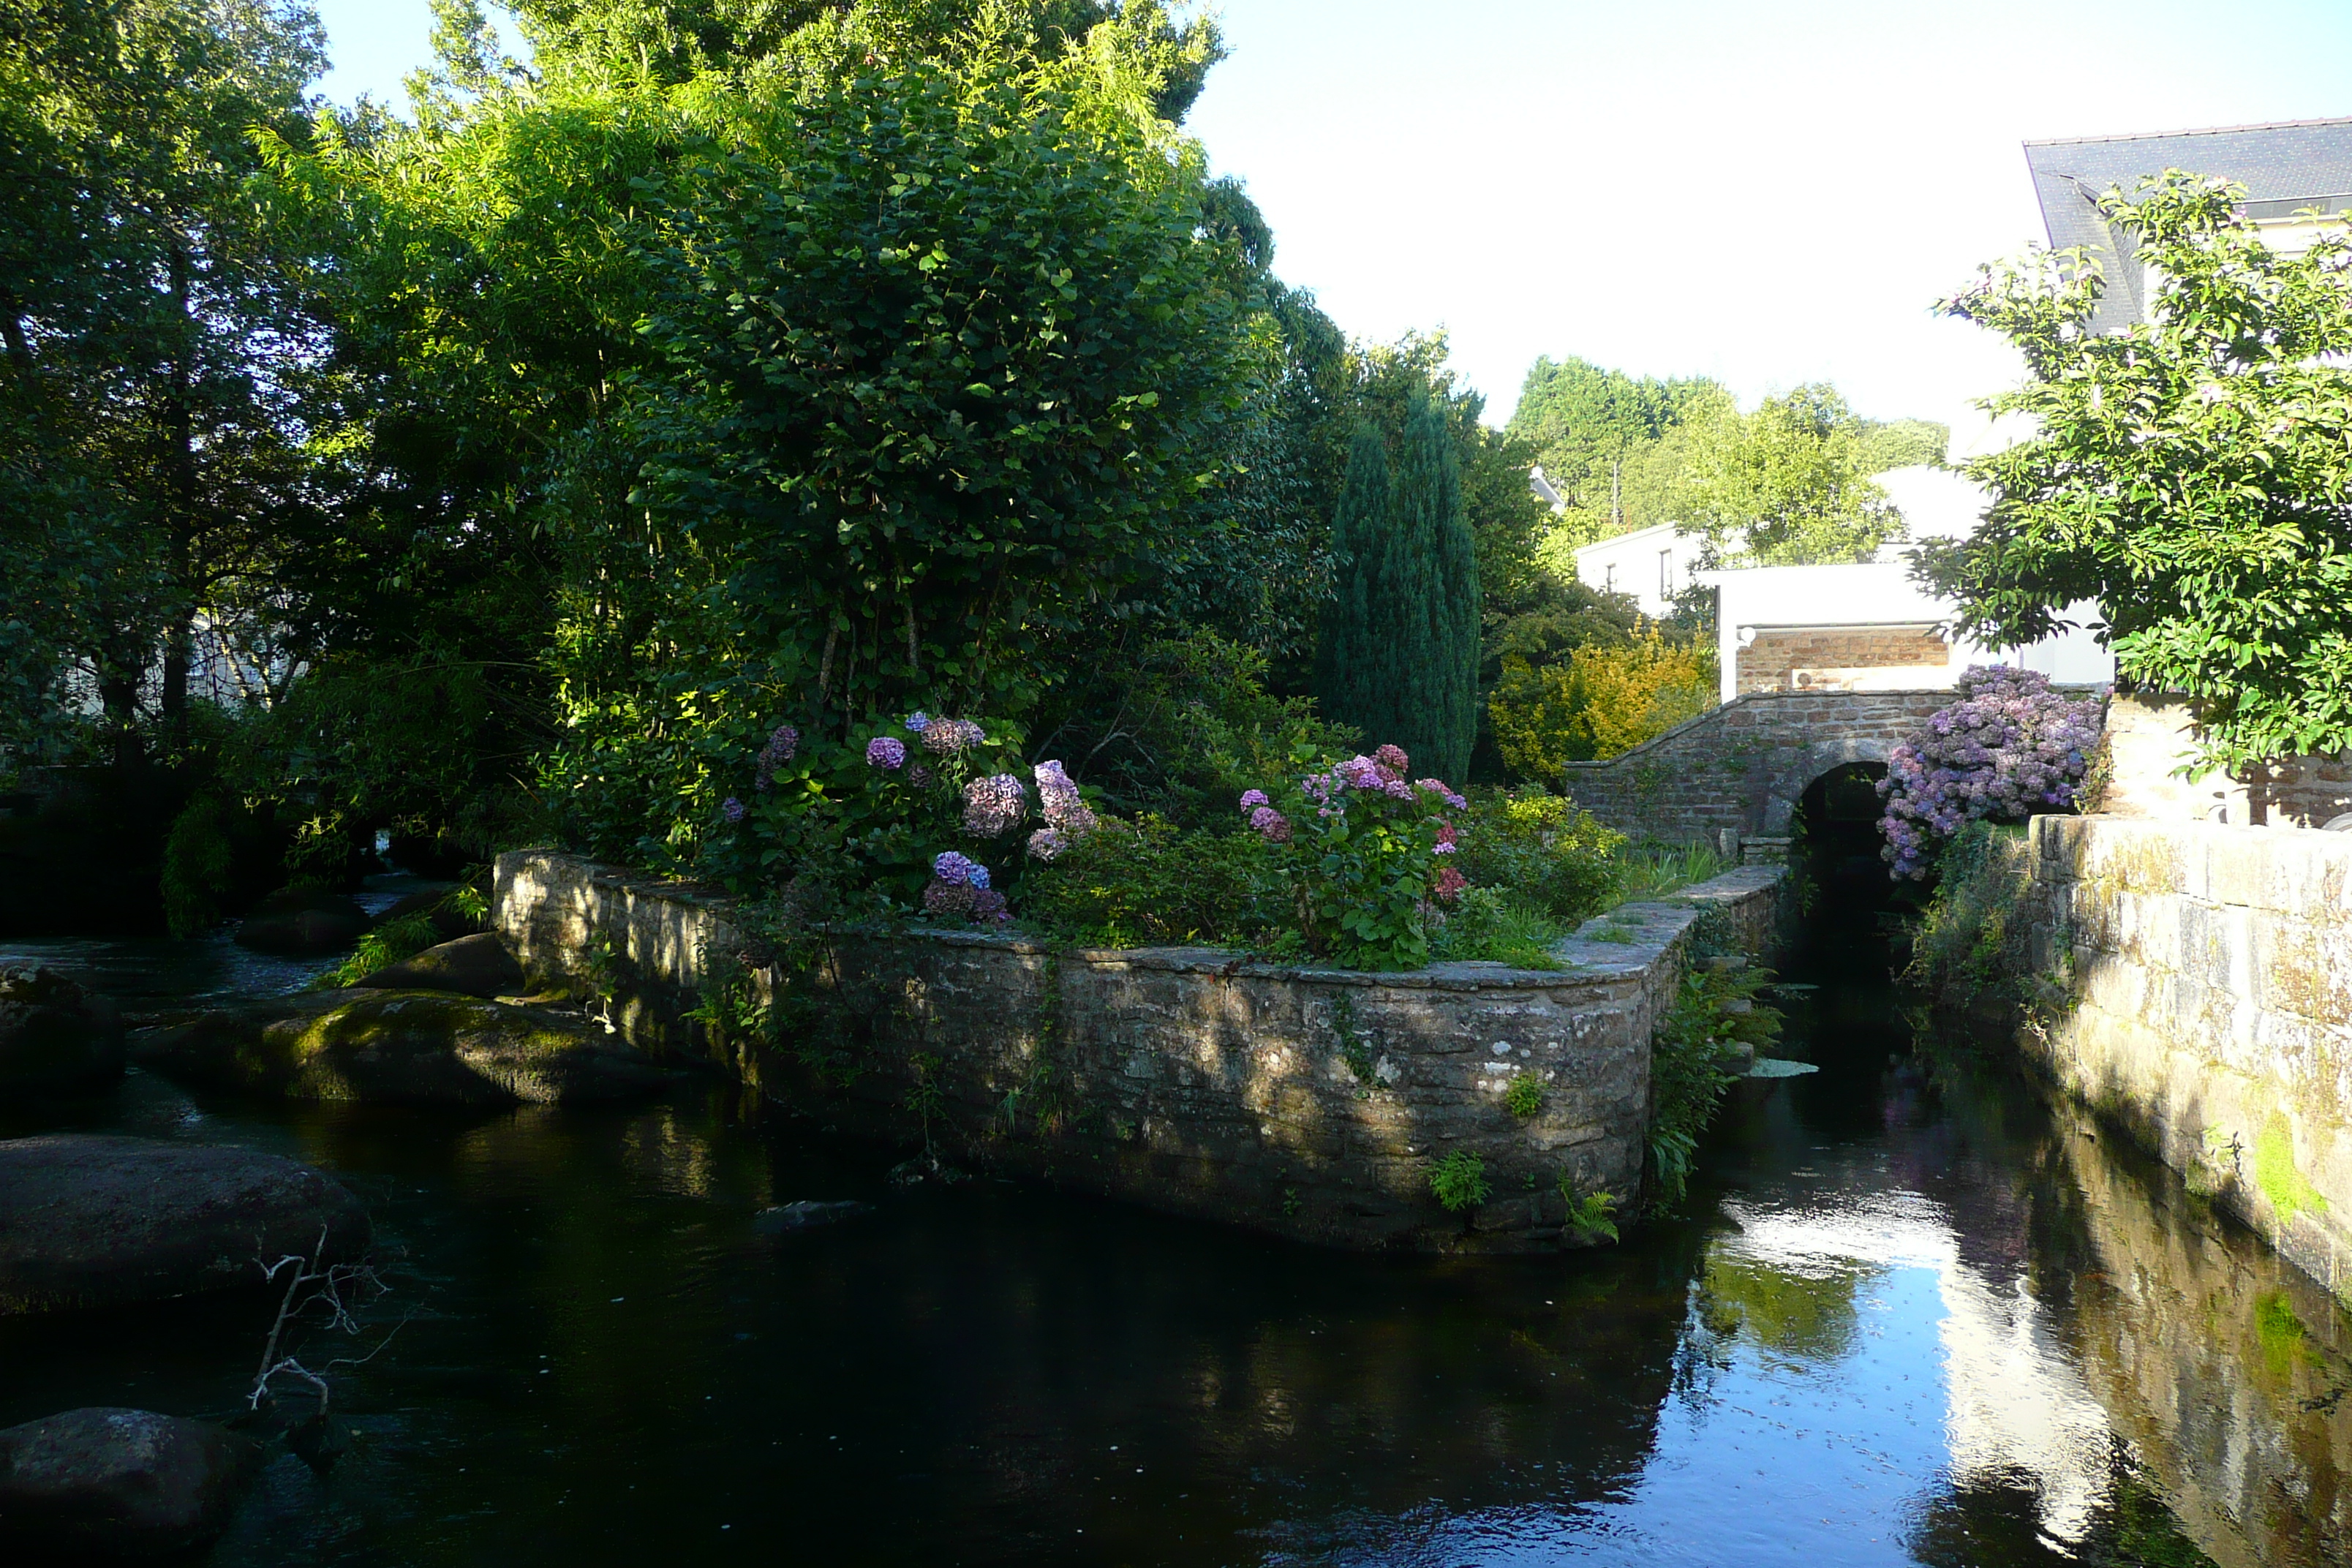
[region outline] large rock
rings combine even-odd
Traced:
[[[90,1134],[55,1134],[0,1142],[0,1315],[113,1305],[264,1284],[260,1263],[323,1250],[326,1261],[350,1261],[366,1251],[370,1223],[357,1198],[329,1176],[289,1159],[243,1149]]]
[[[207,1424],[136,1409],[89,1406],[0,1430],[0,1541],[8,1560],[64,1563],[146,1561],[189,1554],[222,1534],[247,1485],[259,1468],[264,1451],[249,1438]]]
[[[520,994],[525,984],[523,972],[495,934],[481,932],[442,943],[353,983],[354,988],[437,991],[487,998]]]
[[[0,969],[0,1092],[70,1089],[102,1084],[121,1076],[124,1062],[121,1022],[110,1001],[89,993],[57,971],[37,965],[26,968]]]
[[[240,945],[258,951],[291,956],[322,956],[351,948],[373,923],[362,909],[348,897],[321,890],[288,889],[269,895],[240,923],[234,939]]]
[[[350,989],[289,998],[143,1033],[133,1043],[133,1058],[144,1067],[185,1082],[316,1100],[486,1106],[594,1103],[638,1098],[659,1089],[673,1077],[578,1015],[443,993]]]

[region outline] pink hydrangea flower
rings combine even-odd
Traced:
[[[1270,843],[1286,843],[1291,840],[1292,829],[1288,820],[1279,812],[1270,805],[1260,805],[1252,811],[1249,820],[1251,827]]]
[[[981,837],[996,837],[1018,825],[1026,812],[1026,800],[1020,779],[1011,774],[995,774],[971,781],[963,790],[963,824],[966,830]]]

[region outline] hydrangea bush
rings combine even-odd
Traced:
[[[1926,879],[1942,846],[1972,820],[2021,821],[2036,812],[2071,811],[2103,727],[2105,708],[2097,698],[2068,699],[2040,673],[2002,666],[1969,668],[1958,683],[1958,700],[1933,715],[1920,732],[1895,748],[1878,788],[1886,806],[1880,826],[1886,843],[1882,852],[1896,879]]]
[[[1458,838],[1452,815],[1467,809],[1465,798],[1437,778],[1409,779],[1409,757],[1394,744],[1297,777],[1276,795],[1253,788],[1239,797],[1239,808],[1279,867],[1293,894],[1299,937],[1309,952],[1360,968],[1416,968],[1428,961],[1432,917],[1457,899],[1468,883],[1454,862]]]

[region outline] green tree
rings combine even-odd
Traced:
[[[1530,445],[1536,460],[1575,510],[1591,519],[1595,537],[1647,523],[1635,521],[1627,504],[1629,471],[1645,454],[1699,407],[1727,397],[1719,384],[1703,377],[1660,379],[1633,376],[1571,356],[1559,362],[1539,357],[1528,373],[1508,431]]]
[[[2121,679],[2144,689],[2185,693],[2199,704],[2206,760],[2225,767],[2352,746],[2352,388],[2344,356],[2352,353],[2352,244],[2331,231],[2299,256],[2273,251],[2236,211],[2242,189],[2171,170],[2128,195],[2110,190],[2102,210],[2137,238],[2137,256],[2161,281],[2147,318],[2118,333],[2094,336],[2087,328],[2105,282],[2094,257],[2067,250],[1989,268],[1942,310],[2000,332],[2022,353],[2030,379],[1984,406],[2030,417],[2034,435],[1964,469],[1993,494],[1985,523],[1973,537],[1922,551],[1922,580],[1959,601],[1961,631],[1997,647],[2029,644],[2062,626],[2069,605],[2095,600]]]
[[[140,754],[142,721],[154,717],[173,747],[187,745],[200,635],[232,636],[272,614],[272,563],[320,530],[299,405],[300,382],[329,341],[257,187],[265,144],[309,135],[305,87],[324,66],[319,26],[307,7],[268,0],[8,0],[0,5],[0,175],[11,195],[0,207],[0,336],[8,373],[0,387],[0,526],[11,538],[0,580],[12,608],[0,626],[0,667],[18,700],[0,740],[58,742],[67,679],[76,671],[98,697],[121,762]]]
[[[1913,418],[1883,421],[1863,420],[1861,466],[1865,473],[1875,474],[1900,468],[1921,465],[1941,465],[1945,460],[1949,442],[1949,427],[1942,423]]]
[[[1773,565],[1866,561],[1884,541],[1901,537],[1903,520],[1869,477],[1864,426],[1832,386],[1815,383],[1765,400],[1754,414],[1699,426],[1685,481],[1686,531],[1705,534],[1724,557],[1749,563]]]
[[[1334,534],[1341,566],[1324,644],[1324,706],[1332,718],[1362,730],[1368,742],[1400,744],[1419,769],[1450,779],[1463,779],[1476,736],[1480,623],[1476,546],[1464,513],[1457,444],[1441,403],[1424,396],[1413,402],[1392,469],[1377,432],[1359,431]]]

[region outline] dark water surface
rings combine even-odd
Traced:
[[[107,1101],[11,1117],[0,1134],[75,1125],[268,1147],[336,1171],[373,1208],[394,1286],[364,1347],[406,1318],[382,1352],[339,1380],[355,1447],[325,1480],[284,1457],[210,1561],[218,1564],[1172,1563],[2336,1563],[2351,1562],[2352,1336],[2326,1295],[2079,1115],[2046,1102],[2003,1056],[1913,1034],[1857,940],[1790,1026],[1821,1073],[1741,1088],[1687,1212],[1622,1248],[1536,1260],[1438,1263],[1328,1254],[995,1180],[897,1191],[883,1177],[898,1152],[835,1146],[713,1086],[643,1110],[464,1116],[242,1104],[192,1096],[137,1073]],[[252,1299],[0,1324],[0,1425],[89,1403],[227,1415],[253,1372],[270,1308]],[[0,946],[79,966],[142,1005],[299,982],[215,944],[80,943]],[[763,1205],[846,1196],[877,1205],[860,1221],[772,1240],[751,1223]]]

